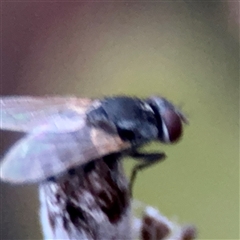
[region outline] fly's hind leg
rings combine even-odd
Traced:
[[[130,179],[129,186],[130,195],[132,196],[133,185],[136,178],[138,172],[148,167],[165,159],[166,157],[165,153],[143,153],[136,151],[135,151],[131,153],[131,157],[132,157],[138,160],[142,160],[142,162],[135,165],[132,170]]]

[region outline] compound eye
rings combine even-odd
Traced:
[[[164,98],[162,97],[153,96],[146,100],[146,101],[154,111],[157,122],[158,134],[158,140],[164,143],[173,143],[179,140],[182,135],[183,131],[183,123],[187,124],[188,123],[187,119],[181,111],[176,108],[173,104]]]
[[[162,140],[167,143],[172,143],[178,141],[182,135],[183,130],[182,129],[182,119],[180,115],[178,113],[171,109],[167,110],[165,110],[163,114],[162,112],[161,118],[162,116],[163,132],[163,138]]]

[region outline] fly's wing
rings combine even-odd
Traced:
[[[5,130],[25,132],[30,132],[37,127],[44,126],[50,130],[51,130],[51,126],[54,126],[53,122],[55,121],[55,125],[59,125],[63,128],[60,130],[64,131],[63,126],[65,126],[65,131],[74,131],[76,126],[68,123],[72,122],[71,117],[79,115],[84,115],[86,109],[95,101],[90,99],[84,99],[73,97],[40,97],[18,96],[11,97],[0,97],[0,103],[1,123],[0,128]],[[53,125],[49,126],[50,119],[52,124]],[[52,131],[57,131],[58,128],[53,129]],[[70,122],[67,122],[69,118]]]
[[[83,164],[108,154],[126,149],[130,147],[130,143],[124,142],[116,135],[111,135],[101,130],[87,126],[83,118],[80,122],[81,127],[77,131],[69,132],[60,132],[45,131],[45,128],[40,127],[16,143],[5,156],[0,167],[1,175],[0,175],[3,180],[16,183],[29,182],[38,182],[52,176],[55,176],[69,169]]]

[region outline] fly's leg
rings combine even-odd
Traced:
[[[165,159],[166,157],[165,153],[143,153],[135,151],[131,153],[131,157],[132,157],[138,160],[139,159],[143,161],[143,162],[140,163],[135,165],[132,170],[130,179],[129,186],[130,195],[132,196],[133,185],[136,178],[138,172],[148,167]]]

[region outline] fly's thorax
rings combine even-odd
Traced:
[[[101,101],[101,104],[91,109],[87,114],[87,120],[89,124],[97,128],[100,128],[111,134],[111,133],[118,134],[122,140],[131,142],[135,144],[149,141],[157,139],[158,134],[157,123],[157,119],[155,118],[155,114],[151,107],[146,102],[141,100],[137,98],[132,98],[124,96],[119,97],[107,98]]]

